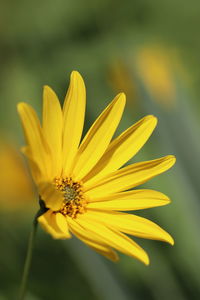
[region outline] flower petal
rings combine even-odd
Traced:
[[[43,132],[45,137],[49,144],[51,151],[52,155],[52,159],[53,169],[54,176],[58,176],[61,174],[62,162],[62,138],[63,118],[60,103],[55,93],[50,87],[46,86],[44,86],[43,97]]]
[[[97,197],[104,197],[110,194],[118,192],[132,188],[139,185],[160,174],[164,172],[173,166],[175,162],[175,157],[171,155],[157,159],[149,161],[137,163],[130,165],[115,172],[101,181],[97,182],[96,185],[88,186],[87,183],[84,185],[87,196],[91,199]]]
[[[18,112],[19,112],[23,127],[26,139],[26,141],[28,145],[30,150],[30,154],[39,167],[42,171],[42,172],[46,177],[47,179],[51,178],[52,174],[51,163],[51,155],[49,147],[43,135],[41,128],[40,123],[36,114],[33,108],[29,105],[25,103],[19,103],[18,106]]]
[[[125,235],[114,229],[110,229],[96,221],[91,220],[93,221],[87,219],[87,213],[84,214],[79,216],[76,220],[76,222],[86,230],[97,235],[101,241],[102,239],[102,243],[106,243],[109,246],[116,249],[121,252],[138,259],[148,266],[149,262],[149,259],[147,253],[136,243]]]
[[[74,168],[72,172],[76,179],[82,179],[89,172],[102,156],[108,146],[113,135],[118,125],[122,115],[124,109],[125,103],[125,95],[122,93],[115,97],[115,98],[111,103],[102,113],[97,119],[89,130],[81,144],[75,159],[75,164]]]
[[[157,118],[150,115],[145,117],[129,128],[125,131],[111,143],[106,151],[102,157],[99,161],[91,171],[83,180],[85,182],[89,181],[88,185],[98,180],[110,173],[117,170],[135,155],[142,147],[146,142],[152,133],[155,128],[157,123]]]
[[[70,175],[69,174],[74,157],[75,156],[81,139],[84,122],[85,111],[86,99],[86,92],[84,82],[81,76],[78,72],[74,71],[71,74],[70,85],[65,99],[63,112],[64,114],[63,150],[63,170],[64,176]]]
[[[77,238],[78,238],[85,243],[90,247],[99,253],[103,255],[113,261],[117,261],[119,258],[116,252],[112,250],[112,249],[101,242],[101,239],[99,242],[98,236],[95,235],[85,230],[74,220],[70,218],[68,218],[68,222],[69,228],[73,234],[77,236]]]
[[[43,182],[39,184],[38,187],[39,194],[44,202],[46,207],[51,209],[54,211],[56,211],[60,209],[64,199],[63,196],[63,195],[60,191],[56,190],[55,186],[51,183],[47,182]]]
[[[167,204],[170,203],[170,199],[165,195],[157,191],[144,189],[142,190],[133,190],[116,194],[112,194],[104,198],[97,198],[91,199],[87,206],[88,209],[105,210],[115,210],[126,211],[137,210],[155,207],[162,206]]]
[[[117,262],[119,259],[119,257],[115,251],[108,247],[104,246],[99,247],[99,245],[98,244],[94,244],[90,242],[89,242],[86,240],[81,240],[85,243],[91,248],[97,252],[98,253],[104,256],[114,262]]]
[[[55,213],[50,210],[48,210],[48,211],[39,217],[38,218],[38,222],[40,223],[44,230],[48,232],[53,238],[58,239],[67,239],[71,237],[70,233],[69,232],[67,222],[65,217],[60,213]]]
[[[29,146],[25,146],[21,148],[21,152],[28,158],[28,163],[30,167],[31,173],[35,182],[37,185],[45,180],[46,178],[43,176],[42,171],[40,168],[41,166],[38,165],[33,159],[30,148]]]
[[[112,212],[98,211],[94,211],[88,210],[87,215],[87,219],[93,221],[97,220],[106,226],[113,228],[113,227],[118,230],[123,232],[129,234],[142,238],[165,241],[173,245],[174,243],[173,238],[163,229],[153,222],[147,219],[135,215],[117,212]]]

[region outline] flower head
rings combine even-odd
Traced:
[[[176,101],[176,92],[177,94],[175,83],[174,85],[175,79],[176,69],[178,61],[175,55],[172,55],[172,53],[163,49],[159,46],[148,46],[150,47],[140,48],[136,54],[136,66],[139,74],[141,78],[140,78],[144,83],[147,90],[155,101],[162,105],[166,108],[172,108]]]
[[[0,164],[1,168],[0,177],[0,210],[5,212],[10,213],[14,212],[13,216],[16,216],[16,209],[18,212],[28,210],[31,212],[35,207],[32,200],[36,197],[35,196],[30,174],[29,174],[19,151],[16,146],[3,137],[0,137]]]
[[[132,164],[121,168],[131,157],[137,153],[147,140],[156,126],[157,121],[154,116],[147,116],[129,128],[119,136],[111,141],[114,133],[120,121],[125,104],[125,95],[122,93],[116,96],[113,100],[97,119],[91,127],[81,142],[81,138],[84,122],[86,97],[85,86],[82,78],[78,72],[74,71],[71,75],[70,85],[62,109],[56,95],[50,87],[44,86],[43,103],[43,118],[41,126],[34,109],[26,103],[19,103],[18,109],[22,122],[27,143],[23,150],[29,161],[31,170],[40,196],[48,210],[37,219],[42,227],[56,239],[69,239],[72,233],[96,251],[114,261],[118,259],[117,253],[113,249],[117,250],[136,258],[148,265],[149,260],[145,251],[136,243],[126,235],[126,233],[137,237],[166,241],[173,244],[173,239],[169,234],[154,223],[144,218],[123,212],[165,205],[170,202],[168,197],[158,191],[143,189],[132,189],[168,169],[174,164],[175,159],[172,155],[150,161]]]

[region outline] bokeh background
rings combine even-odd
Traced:
[[[0,168],[0,299],[16,299],[20,282],[29,234],[33,217],[38,208],[37,195],[24,159],[20,153],[20,147],[24,144],[21,126],[16,110],[16,104],[22,100],[32,104],[41,114],[42,86],[47,83],[57,92],[62,103],[66,92],[71,70],[78,70],[84,77],[87,89],[87,120],[85,127],[85,132],[100,112],[118,92],[124,91],[127,96],[127,106],[118,133],[147,114],[155,114],[159,120],[157,129],[146,145],[130,162],[152,159],[169,154],[175,154],[178,162],[173,169],[145,185],[165,193],[171,197],[172,202],[169,206],[136,212],[158,223],[173,235],[175,242],[174,247],[155,241],[146,241],[137,239],[150,255],[151,263],[149,267],[145,267],[139,262],[123,255],[119,263],[114,264],[101,257],[75,239],[68,241],[55,241],[39,228],[36,242],[28,289],[27,299],[32,300],[90,299],[107,300],[128,300],[132,299],[165,300],[200,299],[200,241],[199,237],[200,219],[200,158],[200,39],[199,35],[200,21],[200,2],[196,0],[189,1],[183,0],[135,0],[131,1],[107,0],[76,0],[12,1],[0,0],[0,21]]]

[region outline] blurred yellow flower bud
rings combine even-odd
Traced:
[[[0,210],[27,209],[28,206],[34,208],[33,200],[34,196],[34,191],[33,186],[24,162],[22,157],[19,151],[15,148],[16,147],[3,139],[0,139],[0,164],[1,168],[0,177]]]

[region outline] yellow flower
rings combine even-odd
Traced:
[[[35,208],[33,200],[35,196],[32,183],[30,174],[28,172],[20,153],[15,146],[3,138],[1,136],[0,141],[0,164],[1,168],[0,177],[0,210],[11,213],[17,210],[22,211],[29,209],[31,211]]]
[[[28,158],[33,176],[40,196],[48,210],[37,219],[45,230],[57,239],[69,239],[72,233],[96,251],[114,261],[118,259],[115,249],[140,260],[148,265],[150,259],[144,250],[124,233],[138,237],[166,241],[173,245],[173,240],[170,235],[153,222],[138,216],[121,212],[142,209],[164,205],[170,202],[169,198],[162,193],[152,190],[138,189],[130,190],[172,167],[175,161],[174,156],[168,156],[150,161],[133,164],[120,169],[131,157],[137,153],[147,140],[156,126],[157,120],[153,115],[145,117],[125,131],[111,142],[114,133],[120,121],[125,104],[125,97],[123,93],[117,95],[114,99],[95,121],[80,143],[84,122],[86,95],[85,86],[82,78],[78,72],[74,71],[71,75],[70,84],[62,110],[58,98],[51,88],[47,86],[44,87],[43,102],[43,120],[41,126],[36,114],[32,107],[25,103],[19,103],[18,109],[22,122],[26,138],[27,144],[23,151]]]
[[[176,87],[174,83],[176,80],[176,76],[175,67],[177,64],[177,60],[175,56],[165,50],[158,46],[150,46],[148,47],[139,49],[139,50],[136,54],[136,66],[138,67],[138,71],[141,77],[141,79],[144,83],[148,91],[152,96],[159,104],[163,104],[167,108],[171,108],[175,104],[176,98]]]

